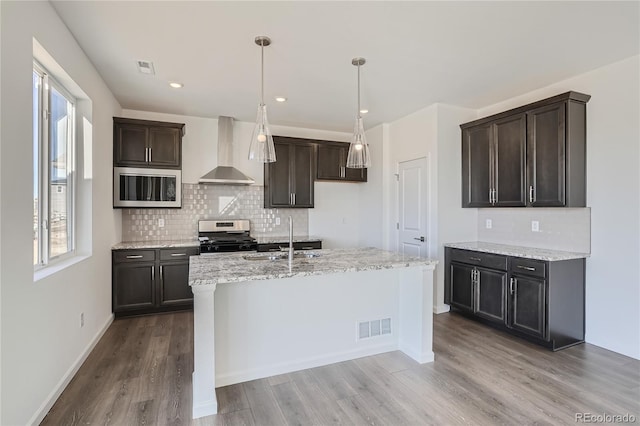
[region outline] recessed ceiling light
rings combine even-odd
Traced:
[[[366,114],[370,111],[367,109],[361,109],[360,112],[362,114]]]
[[[275,100],[278,102],[286,102],[287,100],[287,98],[285,97],[275,97]]]
[[[173,88],[182,88],[183,86],[183,84],[182,83],[174,82],[170,82],[169,85]]]

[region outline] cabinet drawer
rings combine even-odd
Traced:
[[[160,249],[160,261],[171,260],[188,260],[189,256],[195,255],[199,255],[199,249],[196,247],[183,247],[185,248],[180,248]]]
[[[155,250],[118,250],[113,252],[113,258],[115,263],[130,262],[155,261],[156,257]]]
[[[480,252],[456,249],[450,249],[451,260],[463,263],[495,269],[503,270],[507,271],[507,257],[505,256]]]
[[[536,277],[545,278],[546,276],[546,262],[542,261],[535,260],[522,258],[511,258],[510,263],[510,272],[514,274],[522,274]]]

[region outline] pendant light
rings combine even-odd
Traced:
[[[259,36],[255,38],[255,43],[261,47],[261,99],[258,107],[256,123],[252,136],[248,158],[263,163],[270,163],[276,161],[275,149],[272,135],[269,128],[267,117],[266,105],[264,101],[264,47],[271,44],[270,38],[265,36]]]
[[[360,106],[360,67],[366,63],[365,58],[352,58],[352,65],[357,66],[357,82],[358,96],[356,120],[354,128],[354,133],[350,145],[347,160],[346,167],[351,168],[367,168],[371,166],[369,151],[369,147],[366,140]]]

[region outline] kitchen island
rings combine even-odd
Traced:
[[[400,350],[420,363],[433,362],[432,341],[432,319],[433,273],[436,261],[409,257],[372,248],[322,250],[300,253],[290,266],[286,258],[274,260],[261,253],[237,253],[204,255],[190,258],[189,281],[194,294],[194,340],[193,417],[197,418],[217,413],[216,387],[227,385],[395,350]]]

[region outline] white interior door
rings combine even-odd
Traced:
[[[409,255],[424,258],[428,257],[427,227],[428,219],[427,201],[428,197],[428,167],[426,157],[399,163],[399,220],[398,224],[399,234],[399,252]]]

